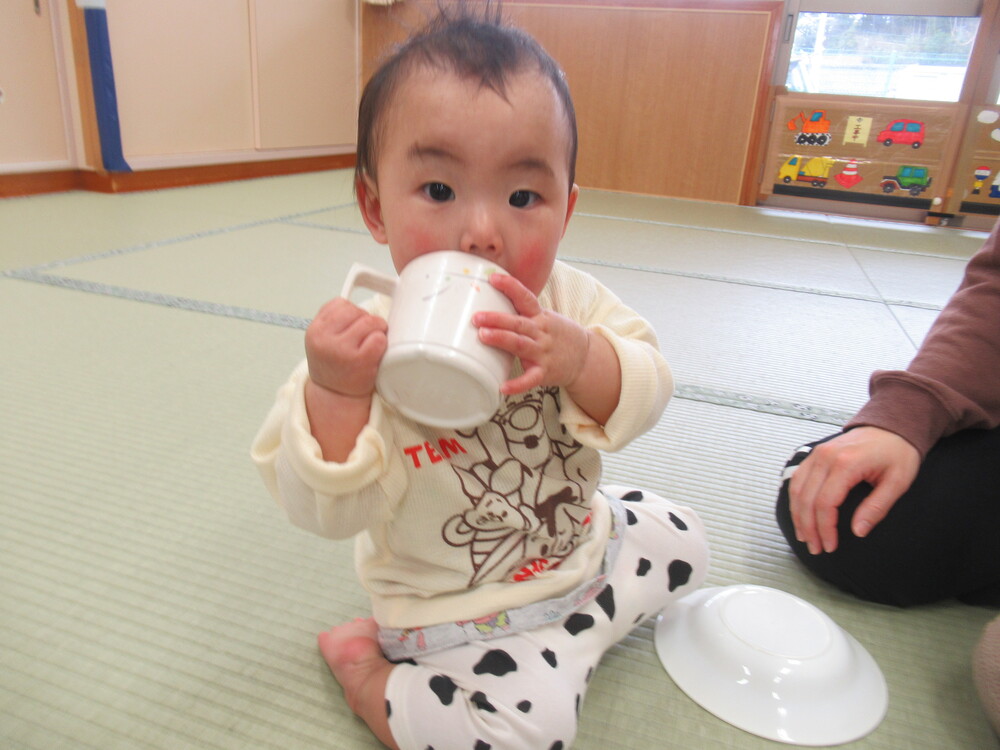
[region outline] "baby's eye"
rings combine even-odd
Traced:
[[[512,207],[519,208],[525,208],[535,203],[540,197],[537,193],[527,190],[517,190],[510,195],[509,203]]]
[[[423,189],[426,195],[432,200],[438,202],[446,202],[454,198],[454,193],[452,189],[445,184],[436,182],[426,184]]]

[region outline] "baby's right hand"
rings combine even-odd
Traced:
[[[310,378],[315,385],[341,395],[356,398],[370,395],[373,391],[378,366],[387,346],[387,324],[385,320],[363,310],[346,299],[339,297],[324,304],[306,330],[305,345]]]

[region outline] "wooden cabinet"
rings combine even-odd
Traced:
[[[256,0],[252,6],[258,105],[258,147],[268,149],[346,145],[353,145],[356,140],[357,67],[356,60],[357,38],[356,7],[350,0],[294,0],[295,13],[289,13],[290,3],[286,0]]]
[[[354,149],[357,90],[356,40],[357,32],[355,4],[352,0],[211,0],[107,0],[107,16],[124,156],[132,170],[349,152]]]
[[[246,0],[172,0],[166,3],[155,0],[108,0],[107,19],[116,90],[124,159],[135,169],[157,157],[246,151],[254,149],[253,98],[249,20]]]
[[[10,172],[64,169],[71,166],[71,141],[68,137],[67,124],[69,118],[60,77],[59,49],[56,45],[54,30],[58,28],[59,18],[54,18],[50,2],[38,2],[37,9],[33,0],[5,0],[0,6],[0,171]]]

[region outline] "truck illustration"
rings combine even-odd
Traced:
[[[814,157],[808,160],[800,156],[792,156],[779,168],[778,179],[784,183],[799,182],[804,182],[816,187],[825,187],[829,178],[829,174],[836,161],[829,157]]]
[[[888,147],[895,143],[911,145],[915,149],[920,147],[924,141],[925,127],[923,122],[905,119],[898,119],[889,123],[878,135],[877,140]]]
[[[798,121],[801,121],[801,130],[798,134],[795,141],[796,145],[817,145],[822,146],[826,145],[831,141],[830,126],[830,120],[826,118],[826,110],[815,110],[807,119],[803,111],[787,122],[787,128],[794,131],[798,129]]]
[[[906,165],[899,168],[896,174],[883,177],[880,184],[884,193],[892,193],[896,189],[908,191],[913,196],[918,196],[930,186],[932,181],[928,174],[928,168]]]

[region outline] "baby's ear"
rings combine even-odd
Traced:
[[[578,185],[574,183],[570,191],[566,215],[563,228],[563,236],[564,236],[571,218],[573,214],[577,200],[579,196],[579,189]]]
[[[368,175],[363,175],[356,181],[355,189],[360,210],[365,223],[374,239],[381,244],[387,244],[387,240],[377,186]]]

